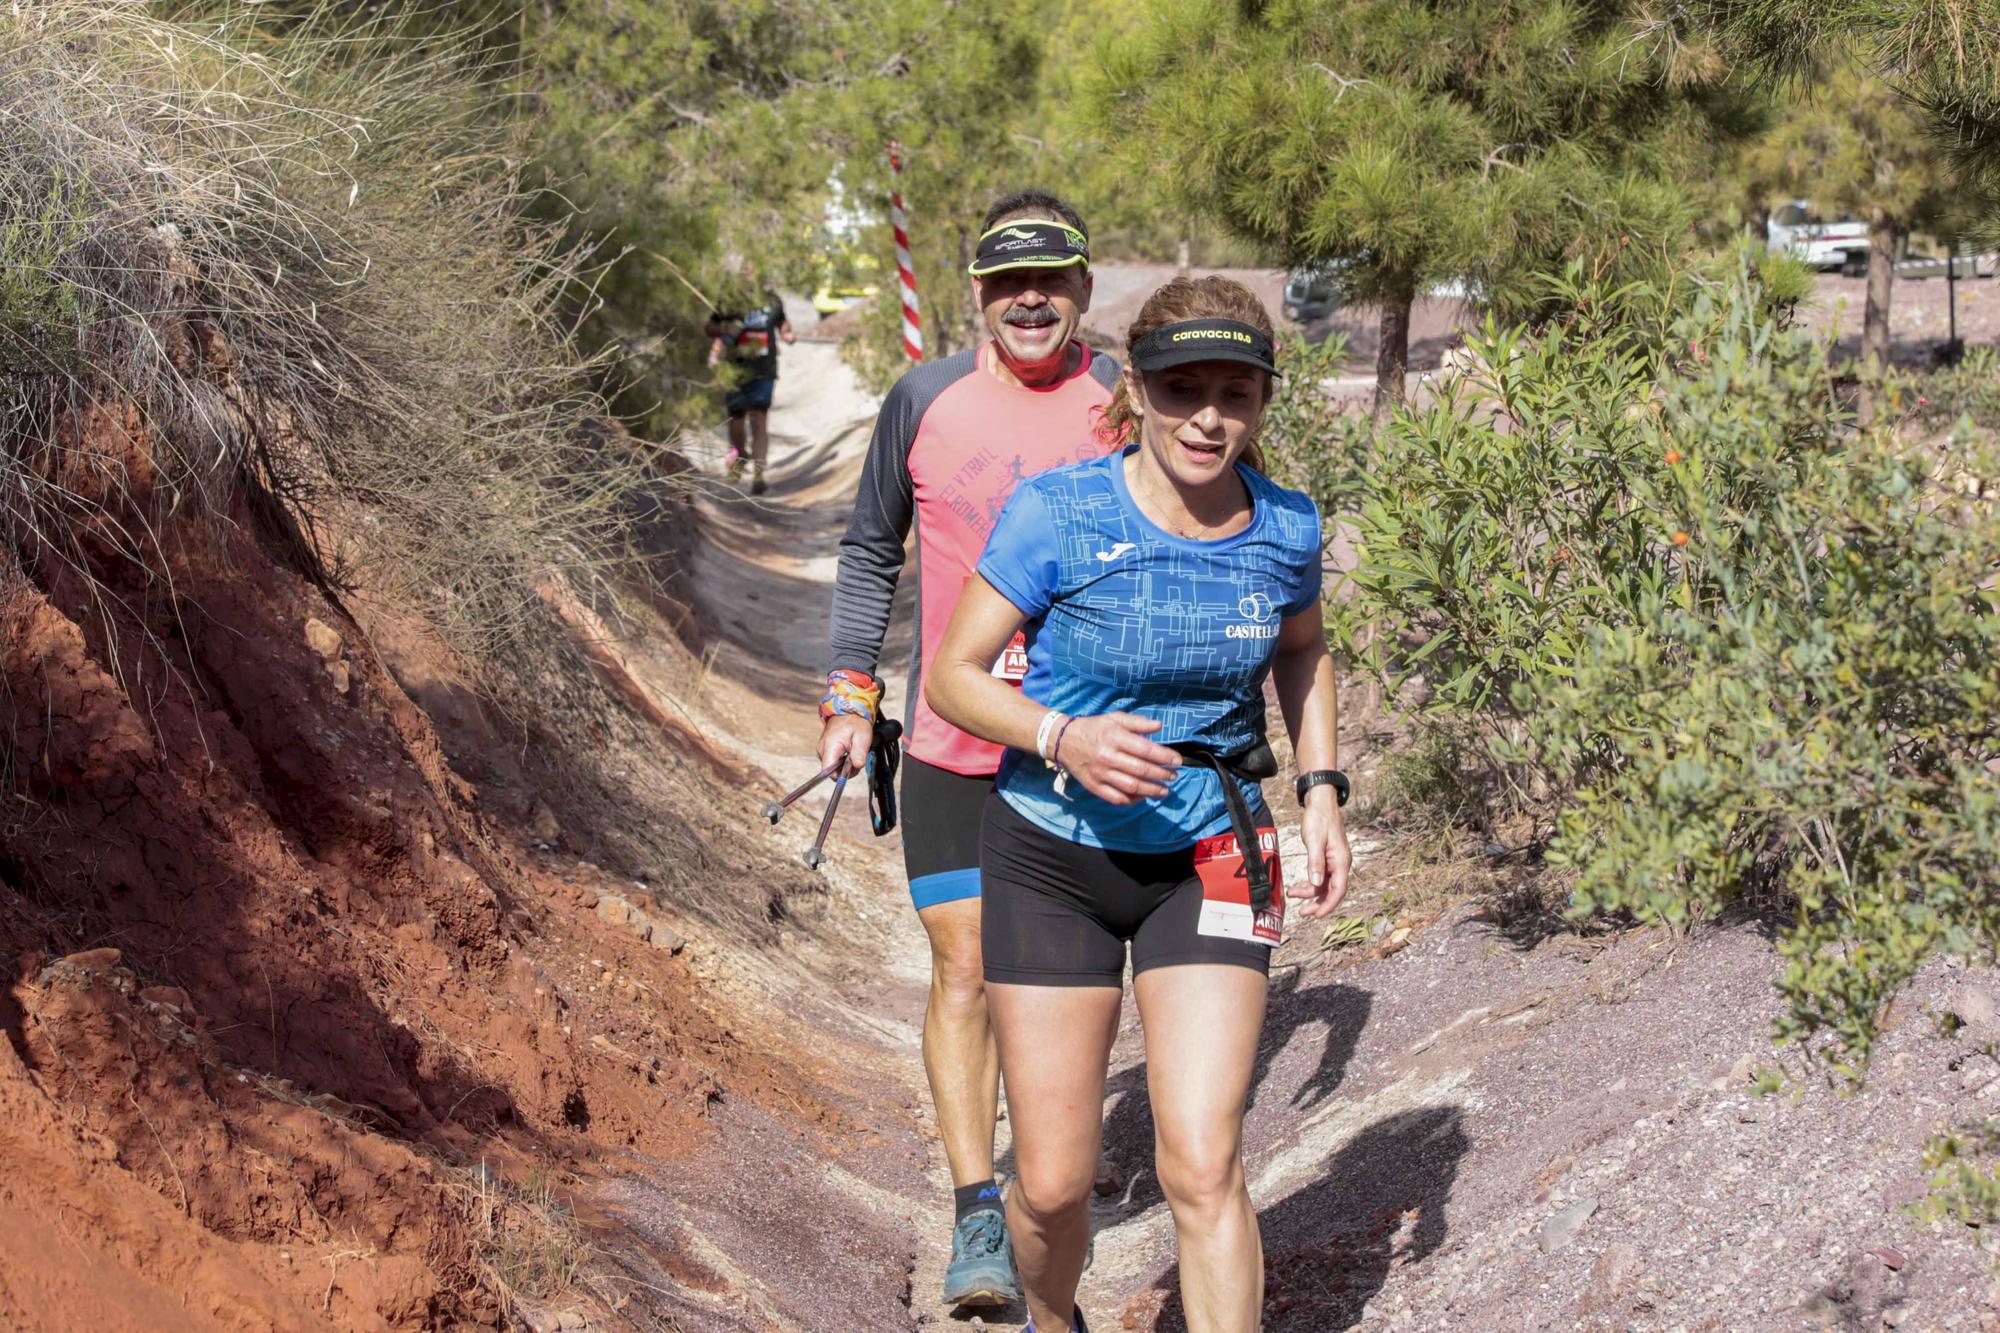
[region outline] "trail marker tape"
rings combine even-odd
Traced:
[[[903,322],[903,340],[905,352],[911,361],[920,362],[923,357],[923,339],[913,261],[908,238],[906,216],[900,191],[900,178],[902,170],[902,150],[900,144],[892,141],[889,145],[889,159],[892,172],[891,203],[891,218],[898,269]]]

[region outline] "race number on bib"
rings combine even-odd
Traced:
[[[1028,669],[1028,656],[1024,632],[1017,632],[996,661],[991,674],[1001,679],[1018,683],[1025,679]]]
[[[1204,892],[1197,931],[1202,935],[1243,940],[1275,948],[1282,936],[1285,903],[1275,827],[1258,829],[1259,852],[1267,866],[1272,894],[1269,910],[1259,913],[1252,909],[1246,866],[1233,832],[1198,840],[1194,849],[1194,864]]]

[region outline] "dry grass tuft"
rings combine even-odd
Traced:
[[[453,1181],[453,1191],[460,1197],[470,1220],[478,1264],[491,1286],[512,1305],[523,1300],[545,1302],[580,1293],[603,1298],[592,1278],[594,1251],[569,1208],[560,1198],[553,1175],[545,1168],[534,1168],[519,1185],[504,1180],[482,1162]]]
[[[0,448],[7,536],[39,583],[60,563],[103,590],[107,561],[165,571],[167,533],[248,510],[290,543],[298,567],[334,588],[360,575],[419,610],[477,662],[544,622],[533,586],[551,568],[584,588],[627,557],[631,491],[649,479],[648,448],[579,429],[604,412],[564,303],[590,287],[590,256],[564,247],[555,228],[532,221],[514,169],[521,157],[465,47],[398,40],[386,22],[315,16],[276,27],[254,4],[221,4],[210,21],[168,21],[142,0],[49,0],[0,13]]]

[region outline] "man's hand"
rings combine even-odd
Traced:
[[[1053,757],[1090,792],[1111,804],[1126,805],[1141,799],[1163,797],[1181,759],[1179,753],[1145,738],[1160,729],[1161,722],[1122,712],[1071,719]]]
[[[1336,792],[1332,785],[1322,785],[1309,790],[1301,824],[1301,832],[1307,855],[1307,883],[1294,885],[1286,891],[1288,897],[1308,900],[1299,907],[1299,915],[1308,918],[1327,917],[1337,910],[1347,891],[1352,857]]]
[[[851,776],[862,772],[873,742],[874,724],[860,714],[842,714],[825,719],[817,752],[822,769],[830,768],[844,757],[846,761],[846,772]]]

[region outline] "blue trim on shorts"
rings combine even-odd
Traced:
[[[981,893],[981,875],[977,866],[922,876],[910,881],[910,892],[915,907],[920,910],[945,902],[979,897]]]

